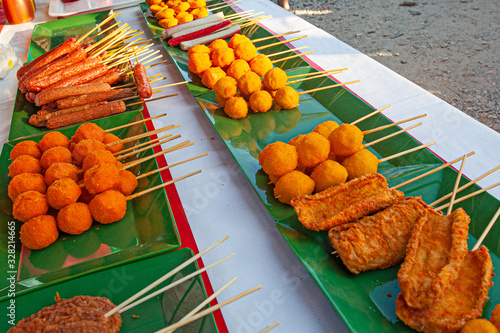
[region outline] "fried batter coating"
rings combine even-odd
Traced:
[[[246,101],[241,97],[232,97],[226,101],[224,109],[225,112],[230,118],[235,119],[240,119],[246,117],[248,113],[248,106]]]
[[[57,230],[56,222],[54,217],[50,215],[41,215],[31,219],[22,225],[20,231],[20,239],[22,244],[28,248],[33,250],[37,250],[42,249],[47,247],[56,241],[59,235],[58,228]]]
[[[259,157],[259,163],[262,167],[264,172],[269,175],[281,176],[292,171],[297,167],[298,163],[298,156],[297,151],[295,146],[291,145],[278,141],[268,145],[260,152]]]
[[[310,176],[315,182],[315,192],[319,192],[323,191],[332,186],[336,186],[345,183],[347,179],[347,170],[340,164],[332,160],[325,160],[315,167]]]
[[[60,179],[69,178],[76,182],[78,181],[78,174],[79,168],[74,165],[69,163],[61,162],[56,162],[47,169],[45,173],[45,182],[49,187],[55,181]]]
[[[264,88],[267,90],[273,91],[277,90],[286,86],[288,78],[287,75],[282,69],[278,68],[274,68],[265,73],[262,83],[263,81]]]
[[[497,329],[500,329],[500,304],[497,304],[493,310],[492,311],[490,319],[489,319],[491,323],[493,323]]]
[[[120,138],[115,135],[111,133],[106,133],[103,143],[106,145],[108,151],[109,151],[112,153],[116,153],[122,150],[124,145],[123,143],[120,143],[112,145],[107,146],[109,145],[107,144],[115,142],[122,140]]]
[[[52,131],[54,132],[50,132],[43,136],[43,137],[39,143],[40,151],[41,149],[42,153],[46,151],[51,148],[61,146],[65,148],[69,149],[70,144],[70,140],[63,134],[57,131]]]
[[[479,332],[484,333],[498,333],[498,329],[490,322],[486,319],[473,319],[465,324],[461,331],[461,333],[475,333]]]
[[[273,68],[273,64],[271,60],[265,55],[263,54],[259,54],[250,61],[249,64],[252,71],[256,73],[262,78],[266,75],[265,74]]]
[[[249,64],[244,60],[240,59],[235,59],[230,65],[227,70],[226,75],[238,80],[245,74],[251,71],[250,68]]]
[[[14,202],[13,209],[13,217],[22,222],[25,222],[37,216],[46,214],[49,208],[45,195],[39,192],[35,191],[28,191],[19,195]]]
[[[231,63],[235,60],[234,50],[228,47],[222,47],[224,48],[219,48],[214,50],[211,56],[212,58],[212,63],[214,67],[219,67],[224,68],[229,67]]]
[[[42,166],[39,160],[36,159],[29,155],[21,155],[9,165],[8,169],[9,171],[8,176],[13,178],[20,174],[27,173],[37,173],[41,174],[43,170]]]
[[[408,197],[373,215],[366,216],[353,222],[333,227],[329,230],[328,235],[333,247],[337,252],[346,267],[352,272],[356,274],[369,270],[384,269],[400,263],[404,260],[407,245],[416,222],[424,215],[437,216],[441,215],[422,201],[420,197]]]
[[[106,150],[99,150],[91,153],[84,159],[82,167],[82,172],[85,172],[84,173],[91,168],[98,165],[108,163],[116,165],[117,161],[116,157],[110,152]]]
[[[237,92],[237,82],[234,78],[229,76],[225,76],[216,82],[214,88],[215,93],[222,98],[227,99],[234,97]]]
[[[202,79],[202,83],[207,87],[211,89],[213,89],[216,83],[222,78],[226,76],[226,73],[219,67],[211,67],[203,72]]]
[[[289,110],[295,108],[299,105],[299,94],[292,87],[286,86],[277,90],[275,97],[276,103],[282,108],[286,110]]]
[[[217,49],[224,48],[228,48],[228,45],[226,41],[222,39],[216,39],[209,45],[210,53],[211,54],[217,50]]]
[[[284,204],[290,204],[291,199],[297,196],[310,195],[314,190],[315,185],[313,180],[304,173],[294,170],[290,172],[281,176],[275,185],[274,192],[274,197]]]
[[[75,202],[77,203],[70,204],[62,208],[57,215],[57,227],[62,231],[69,234],[76,235],[80,234],[88,230],[92,225],[93,219],[89,208],[87,204],[80,202]]]
[[[297,146],[298,142],[303,139],[305,135],[304,134],[300,134],[295,137],[289,140],[288,144],[295,146]]]
[[[459,332],[466,322],[480,317],[488,297],[489,290],[493,284],[491,278],[493,266],[487,248],[483,246],[476,250],[468,252],[458,274],[456,279],[440,299],[436,300],[428,306],[422,309],[416,309],[409,306],[406,302],[402,294],[399,294],[396,301],[396,313],[398,317],[409,326],[414,329],[421,332]]]
[[[313,132],[316,132],[322,135],[327,138],[328,138],[332,131],[338,128],[339,126],[337,122],[333,121],[326,121],[317,125],[313,130]]]
[[[175,14],[174,10],[170,8],[162,8],[156,13],[155,14],[155,18],[158,20],[169,19],[174,18]]]
[[[210,54],[210,48],[203,44],[198,44],[200,45],[196,45],[190,48],[188,52],[188,58],[190,58],[193,54],[198,53],[203,53]]]
[[[168,19],[163,19],[159,20],[158,24],[162,27],[164,28],[168,28],[174,26],[175,26],[179,23],[177,19],[175,18],[166,18]]]
[[[24,155],[28,155],[36,159],[40,159],[42,152],[39,146],[39,144],[34,141],[30,140],[25,140],[27,141],[22,141],[15,145],[11,151],[10,154],[10,160],[13,161],[20,156]]]
[[[84,179],[84,183],[87,190],[90,194],[95,194],[99,193],[115,188],[118,181],[118,175],[119,171],[115,164],[109,163],[105,163],[98,165],[94,166],[85,172]]]
[[[273,103],[273,99],[272,97],[267,91],[263,90],[258,90],[251,94],[249,100],[249,104],[251,109],[255,112],[260,112],[264,113],[268,111],[272,108]]]
[[[115,189],[122,193],[123,195],[128,196],[132,194],[138,186],[138,182],[135,175],[131,172],[127,170],[120,170],[118,176],[118,180],[116,184]]]
[[[46,170],[53,164],[59,162],[72,163],[72,153],[68,149],[61,146],[57,146],[59,147],[54,147],[49,149],[43,153],[40,162],[42,167]]]
[[[76,143],[80,142],[82,140],[87,139],[91,139],[96,140],[102,142],[104,141],[105,133],[105,131],[97,125],[93,123],[89,122],[81,125],[79,127],[75,133],[72,137],[72,141]]]
[[[340,156],[349,156],[353,154],[357,151],[361,149],[363,138],[363,134],[357,126],[344,123],[336,129],[332,131],[328,138],[330,141],[332,151],[335,155]]]
[[[236,46],[234,50],[236,58],[238,59],[242,59],[248,62],[252,60],[253,58],[257,56],[257,49],[252,42],[248,41],[245,41],[240,43]]]
[[[233,48],[233,49],[239,44],[243,42],[250,42],[250,39],[244,35],[240,34],[234,34],[231,38],[228,44],[228,47]]]
[[[393,204],[397,201],[403,198],[404,194],[400,191],[388,189],[388,185],[386,179],[379,174],[373,174],[360,177],[343,184],[328,189],[313,195],[296,197],[290,202],[298,216],[299,221],[307,228],[311,230],[327,230],[334,226],[353,221],[362,217],[379,211]]]
[[[316,132],[312,132],[307,134],[298,142],[296,146],[298,154],[298,160],[300,165],[304,165],[306,167],[316,167],[320,163],[327,159],[330,151],[330,142],[326,138]]]
[[[59,210],[68,205],[77,201],[81,194],[81,190],[77,183],[73,180],[69,178],[65,178],[60,180],[56,180],[52,185],[48,187],[46,194],[46,198],[49,205],[54,208]]]
[[[84,159],[90,154],[95,151],[102,150],[106,150],[106,145],[102,142],[96,140],[90,139],[84,139],[77,143],[73,149],[72,158],[73,163],[78,166],[82,166]]]
[[[240,91],[243,95],[249,96],[253,93],[260,90],[261,88],[261,81],[259,77],[256,73],[251,72],[247,72],[247,73],[241,76],[238,80],[238,87]]]
[[[89,206],[92,215],[95,220],[103,224],[108,224],[113,223],[120,220],[124,217],[126,213],[127,203],[126,199],[124,195],[118,191],[114,190],[109,190],[95,196],[95,198],[90,202]]]
[[[190,58],[188,62],[188,67],[190,71],[196,74],[201,75],[204,71],[212,66],[212,62],[209,55],[205,53],[194,53]]]
[[[410,307],[421,309],[428,306],[433,302],[441,298],[457,277],[460,268],[467,253],[467,241],[470,218],[461,207],[448,216],[424,215],[416,224],[408,244],[405,260],[398,273],[398,278],[402,296]]]
[[[362,149],[353,154],[354,155],[349,156],[343,160],[342,164],[346,169],[348,173],[348,180],[354,179],[366,174],[377,173],[379,161],[377,157],[367,149]]]
[[[209,14],[208,10],[205,8],[200,8],[200,9],[196,9],[192,12],[194,19],[198,19],[200,18],[207,17]],[[197,10],[199,10],[196,13],[194,12]]]
[[[25,192],[30,191],[36,191],[44,194],[47,188],[44,177],[40,174],[34,173],[23,173],[14,177],[10,182],[8,186],[8,195],[10,199],[14,202],[19,195]]]

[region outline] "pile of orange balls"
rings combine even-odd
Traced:
[[[159,25],[164,28],[168,28],[180,24],[192,21],[209,15],[205,0],[190,0],[186,1],[176,0],[170,0],[165,2],[162,0],[146,0],[147,4],[150,6],[150,10],[157,20]]]
[[[191,48],[188,54],[189,60],[188,65],[190,71],[200,76],[204,85],[215,91],[217,103],[221,106],[229,117],[233,119],[238,119],[246,117],[250,108],[255,112],[266,112],[272,108],[274,100],[282,109],[293,109],[299,105],[299,94],[292,88],[286,86],[288,78],[285,72],[278,68],[274,68],[271,60],[265,54],[258,54],[257,49],[254,45],[245,35],[235,34],[228,43],[224,40],[220,39],[213,41],[209,46],[197,45]]]
[[[348,124],[339,125],[334,121],[326,121],[316,126],[311,133],[299,135],[293,138],[287,143],[277,141],[265,147],[259,154],[259,163],[274,185],[274,196],[282,203],[289,204],[292,198],[323,191],[332,186],[338,185],[363,175],[377,172],[379,161],[377,157],[367,149],[363,149],[363,133],[357,126]]]

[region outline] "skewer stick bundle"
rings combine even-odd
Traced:
[[[462,176],[463,170],[467,156],[465,155],[462,160],[461,166],[455,182],[454,188],[452,194],[448,208],[447,213],[447,215],[450,215],[452,211],[457,191],[461,176]]]

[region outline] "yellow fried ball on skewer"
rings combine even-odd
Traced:
[[[68,234],[77,235],[81,234],[89,229],[92,225],[93,219],[89,208],[87,204],[81,202],[77,202],[68,205],[62,208],[57,215],[57,221],[56,219],[57,226],[60,230]]]
[[[164,8],[160,11],[159,11],[155,14],[155,18],[159,20],[165,19],[169,19],[174,18],[175,14],[174,10],[170,8]]]
[[[175,14],[180,14],[182,12],[186,12],[189,8],[190,10],[190,4],[186,2],[181,2],[176,6],[172,8],[174,10]]]
[[[262,83],[263,83],[265,89],[268,90],[272,91],[277,90],[286,86],[288,78],[286,74],[282,69],[278,68],[274,68],[265,73]]]
[[[298,154],[298,160],[300,165],[304,165],[306,167],[315,167],[323,161],[327,160],[330,150],[330,142],[326,138],[316,132],[312,132],[307,134],[298,142],[296,146]]]
[[[158,24],[162,27],[165,28],[167,28],[178,25],[179,22],[178,21],[176,18],[165,18],[167,19],[163,19],[159,20]]]
[[[22,244],[28,248],[34,250],[42,249],[49,246],[57,240],[59,233],[56,225],[56,221],[54,217],[50,215],[41,215],[31,219],[22,225],[20,232],[20,239]]]
[[[305,136],[305,134],[300,134],[295,137],[289,140],[288,144],[295,146],[297,146],[298,142],[304,138]]]
[[[326,160],[316,166],[310,175],[311,179],[313,179],[315,183],[315,191],[320,192],[332,186],[336,186],[345,183],[347,179],[348,175],[347,169],[337,162],[330,160]]]
[[[223,47],[216,49],[212,54],[212,58],[213,66],[215,67],[219,67],[224,68],[230,66],[231,64],[235,59],[235,55],[233,49],[232,49],[228,47]]]
[[[238,44],[235,49],[235,55],[237,59],[242,59],[248,62],[252,60],[253,58],[257,56],[257,49],[252,42],[248,41],[245,41]]]
[[[480,319],[474,319],[469,321],[465,324],[460,332],[461,333],[498,333],[498,329],[490,322],[486,319],[478,318]]]
[[[226,102],[224,108],[225,113],[231,118],[234,119],[240,119],[246,117],[248,113],[248,105],[244,98],[240,97],[230,97]]]
[[[500,304],[497,304],[493,310],[492,309],[491,315],[489,320],[496,328],[500,330]]]
[[[207,17],[209,14],[208,10],[205,8],[194,9],[193,11],[192,14],[195,20],[200,18]],[[197,12],[193,13],[195,11]]]
[[[222,39],[217,39],[213,41],[212,42],[209,46],[210,52],[211,54],[217,50],[217,49],[224,48],[228,48],[228,45],[226,41]]]
[[[240,59],[235,59],[230,65],[227,70],[226,75],[231,77],[237,80],[242,76],[247,73],[251,71],[249,64],[244,60]]]
[[[265,112],[269,111],[272,107],[273,103],[273,99],[272,97],[267,91],[263,90],[258,90],[251,94],[249,101],[250,108],[255,112]]]
[[[363,139],[363,133],[357,126],[344,123],[336,129],[332,131],[328,138],[330,142],[332,152],[337,156],[349,156],[353,154],[361,148]]]
[[[203,8],[207,5],[205,0],[188,0],[187,3],[189,3],[191,9]]]
[[[209,55],[205,53],[194,53],[190,58],[188,64],[189,70],[194,73],[200,75],[207,69],[211,67],[212,66],[212,62]]]
[[[215,94],[224,99],[228,99],[236,95],[237,91],[237,82],[234,78],[229,76],[225,76],[220,79],[215,83],[214,88]]]
[[[223,97],[222,97],[216,93],[215,96],[216,102],[223,108],[225,108],[226,103],[228,99],[227,99]]]
[[[317,125],[313,130],[313,132],[316,132],[327,138],[328,138],[332,131],[339,127],[339,125],[337,122],[333,121],[326,121]]]
[[[196,53],[203,53],[210,54],[210,50],[207,46],[203,44],[198,44],[200,45],[196,45],[190,48],[188,52],[188,58],[191,58],[192,55]]]
[[[295,108],[299,105],[299,94],[292,87],[286,86],[285,87],[278,89],[275,96],[276,103],[282,108],[287,110]]]
[[[182,12],[175,16],[175,18],[178,20],[178,24],[180,24],[193,21],[194,19],[193,15],[190,14],[186,12]]]
[[[367,149],[363,149],[358,151],[349,157],[345,158],[342,164],[346,169],[348,173],[348,180],[354,179],[366,174],[376,173],[378,168],[379,161],[377,157]]]
[[[278,141],[266,146],[259,154],[259,163],[262,167],[264,172],[269,175],[281,176],[294,170],[298,164],[298,154],[295,146]]]
[[[237,45],[243,42],[250,42],[250,39],[244,35],[240,34],[234,34],[231,38],[228,44],[229,47],[234,49]]]
[[[273,69],[273,64],[271,60],[265,55],[263,54],[259,54],[250,61],[249,64],[252,71],[256,73],[262,78],[264,77],[266,73],[272,69]]]
[[[260,78],[257,74],[252,72],[249,72],[240,77],[238,81],[238,87],[241,93],[249,97],[252,93],[261,89],[261,82]]]
[[[203,72],[202,79],[202,83],[207,87],[211,89],[213,89],[216,83],[222,78],[226,76],[226,73],[219,67],[211,67]]]
[[[285,204],[290,204],[291,199],[297,196],[310,195],[314,191],[315,185],[314,181],[310,177],[303,173],[299,171],[294,170],[280,177],[278,181],[276,182],[274,190],[274,196],[281,202]]]

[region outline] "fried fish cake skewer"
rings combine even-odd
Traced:
[[[406,253],[406,248],[414,227],[419,218],[425,215],[440,216],[441,214],[435,211],[418,197],[408,197],[373,215],[364,217],[357,221],[340,225],[330,229],[328,234],[333,247],[337,252],[346,267],[352,272],[356,274],[369,270],[384,269],[400,263],[404,260]]]
[[[407,304],[402,294],[399,294],[396,301],[396,315],[406,324],[417,331],[432,332],[458,332],[467,321],[478,318],[482,315],[484,305],[488,299],[488,293],[493,283],[491,279],[492,273],[492,262],[486,247],[483,246],[474,251],[468,252],[458,274],[458,277],[448,290],[444,293],[442,297],[423,309],[414,309]]]

